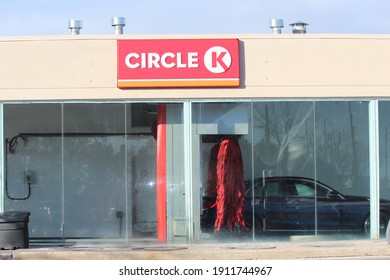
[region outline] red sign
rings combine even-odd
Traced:
[[[159,40],[155,40],[118,40],[117,44],[118,48],[118,88],[147,88],[170,87],[239,87],[239,39],[177,39]]]

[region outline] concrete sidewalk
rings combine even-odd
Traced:
[[[390,246],[386,240],[359,240],[355,241],[345,241],[278,242],[242,243],[185,244],[181,245],[160,244],[108,245],[72,245],[66,246],[53,245],[49,246],[33,245],[26,249],[8,250],[0,251],[0,259],[7,260],[132,260],[221,260],[276,259],[386,259],[390,259]]]

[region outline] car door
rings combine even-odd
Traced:
[[[286,222],[285,226],[287,230],[294,232],[307,231],[313,231],[315,227],[315,199],[314,190],[303,184],[297,179],[290,179],[285,181],[281,189],[281,195],[285,198],[286,202]],[[302,192],[302,188],[306,188],[304,193]]]
[[[340,214],[337,206],[338,204],[337,194],[331,190],[314,181],[304,180],[297,180],[290,183],[290,189],[296,189],[296,196],[291,196],[288,202],[288,207],[290,227],[296,230],[312,232],[316,230],[327,231],[331,231],[337,229],[340,221]]]
[[[282,182],[278,180],[267,180],[264,185],[262,189],[262,206],[264,210],[263,225],[265,231],[281,231],[285,230],[286,220],[286,197],[281,196],[281,192]]]
[[[291,180],[290,178],[280,177],[275,178],[268,178],[263,182],[261,203],[257,204],[255,209],[258,219],[258,223],[262,222],[263,226],[263,230],[270,232],[294,232],[306,230],[314,230],[315,223],[314,218],[314,190],[312,191],[312,195],[308,195],[300,197],[295,186],[300,182],[295,179]],[[262,221],[258,218],[261,217]]]
[[[340,206],[342,202],[342,198],[338,194],[337,192],[326,187],[320,184],[316,184],[316,193],[317,193],[316,197],[317,201],[316,205],[317,209],[317,230],[322,232],[335,231],[340,229],[340,222],[342,217],[340,209]]]

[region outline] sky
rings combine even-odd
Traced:
[[[271,33],[269,26],[269,19],[284,19],[284,26],[282,33],[291,33],[290,23],[301,21],[308,23],[307,33],[328,34],[385,34],[390,33],[390,0],[384,0],[0,0],[0,36],[69,35],[68,21],[73,19],[82,20],[83,27],[80,34],[114,34],[110,18],[118,16],[126,18],[125,34],[264,34]]]

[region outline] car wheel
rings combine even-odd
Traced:
[[[383,213],[380,214],[379,228],[379,232],[381,236],[383,236],[385,235],[387,226],[389,222],[389,217],[387,214]],[[367,216],[363,224],[363,232],[369,234],[370,232],[370,216]]]
[[[367,216],[365,220],[364,219],[363,228],[363,233],[368,234],[370,233],[370,216]]]
[[[388,223],[389,223],[389,216],[386,214],[381,214],[380,219],[380,234],[384,236],[385,236]]]

